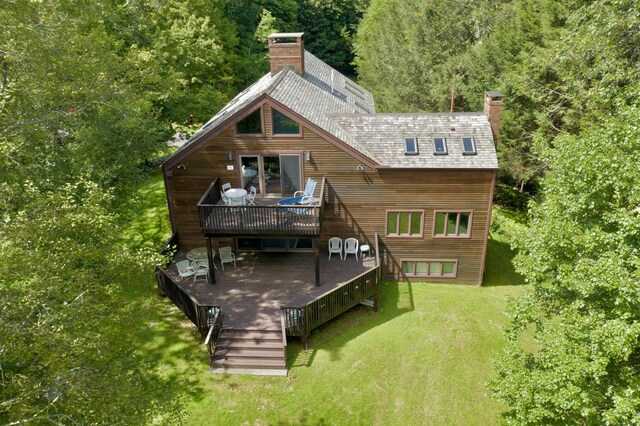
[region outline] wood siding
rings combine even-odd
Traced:
[[[236,136],[233,124],[205,144],[180,161],[186,168],[165,170],[174,230],[179,235],[181,247],[187,248],[204,245],[204,237],[200,229],[197,203],[216,176],[223,182],[229,182],[235,187],[242,186],[240,155],[298,153],[312,151],[312,161],[303,161],[303,182],[310,177],[319,181],[326,176],[325,203],[321,234],[321,254],[325,252],[328,239],[333,236],[358,238],[361,244],[365,242],[373,247],[374,233],[380,233],[383,256],[383,273],[401,277],[401,260],[406,259],[452,259],[458,261],[457,278],[407,277],[402,278],[420,281],[479,284],[482,278],[484,256],[494,174],[494,170],[374,170],[309,128],[303,127],[302,136],[273,137],[271,130],[271,112],[269,102],[262,107],[265,136],[258,137]],[[470,238],[433,238],[434,215],[436,211],[473,211]],[[386,236],[386,211],[391,210],[424,210],[423,236],[419,238]],[[227,161],[227,154],[233,152],[234,161]],[[228,165],[234,165],[234,171],[227,170]]]

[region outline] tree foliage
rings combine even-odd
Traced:
[[[546,91],[553,98],[556,112],[544,111],[539,117],[557,129],[552,132],[539,131],[536,150],[550,170],[542,180],[542,199],[532,206],[531,230],[518,244],[520,252],[515,261],[517,269],[533,284],[522,297],[510,305],[513,321],[507,332],[507,348],[497,364],[498,373],[491,386],[496,396],[510,407],[504,418],[509,424],[638,424],[640,420],[640,267],[640,195],[637,184],[640,174],[636,159],[640,152],[640,81],[637,74],[638,51],[629,47],[639,41],[638,25],[640,14],[634,1],[583,2],[568,19],[566,31],[559,42],[551,46],[547,70],[553,70],[553,83]],[[545,142],[540,136],[546,133],[550,139]]]
[[[640,397],[637,392],[640,378],[640,195],[637,184],[640,174],[635,158],[640,154],[640,108],[631,108],[576,135],[564,135],[554,140],[554,148],[545,152],[544,157],[552,171],[542,181],[544,199],[534,206],[530,232],[519,244],[520,252],[516,259],[517,270],[533,284],[509,309],[513,320],[507,332],[508,345],[498,366],[498,375],[493,384],[494,394],[510,407],[505,418],[509,424],[637,424],[640,420]]]
[[[535,104],[531,99],[541,90],[518,80],[545,72],[534,65],[534,58],[547,58],[548,52],[542,50],[557,38],[564,25],[565,9],[558,0],[518,0],[506,1],[488,0],[475,2],[445,1],[378,0],[373,1],[359,27],[356,39],[356,63],[361,82],[375,94],[380,109],[384,111],[450,111],[452,101],[454,111],[478,111],[482,109],[483,92],[490,89],[502,90],[508,98],[503,113],[500,149],[502,173],[501,177],[505,181],[526,183],[541,174],[542,167],[533,150],[533,134],[539,126],[540,105],[546,105],[544,99]],[[536,85],[541,79],[535,77]]]

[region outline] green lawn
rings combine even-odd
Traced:
[[[381,309],[377,313],[365,307],[357,307],[313,332],[306,349],[295,339],[290,339],[288,351],[289,375],[283,378],[212,374],[208,372],[206,348],[202,345],[195,329],[169,301],[146,293],[151,299],[137,302],[148,306],[157,305],[155,317],[142,319],[153,323],[141,336],[138,354],[147,358],[160,379],[169,384],[184,409],[185,423],[190,424],[445,424],[485,425],[497,423],[500,407],[490,398],[484,385],[491,375],[491,359],[502,346],[501,326],[505,323],[504,310],[507,298],[520,293],[522,279],[514,272],[510,262],[513,255],[503,236],[496,234],[489,244],[485,285],[480,287],[418,283],[383,282],[380,293]],[[161,180],[154,176],[143,195],[160,202]],[[157,227],[158,211],[154,205],[140,202],[154,211],[149,214],[152,235],[167,226]],[[148,235],[139,229],[133,234]],[[155,422],[162,423],[167,419],[157,418]]]

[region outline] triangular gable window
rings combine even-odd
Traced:
[[[280,134],[289,135],[301,135],[300,126],[298,123],[274,108],[272,108],[272,131],[274,135]]]
[[[236,124],[236,134],[263,135],[262,125],[261,114],[261,109],[259,108]]]

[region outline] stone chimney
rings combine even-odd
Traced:
[[[501,112],[504,102],[504,96],[502,93],[495,91],[486,91],[484,95],[484,111],[488,118],[491,127],[494,143],[496,145],[499,137]]]
[[[270,60],[270,70],[273,75],[284,67],[291,68],[300,75],[304,75],[304,44],[303,37],[304,33],[275,33],[268,36],[268,40]]]

